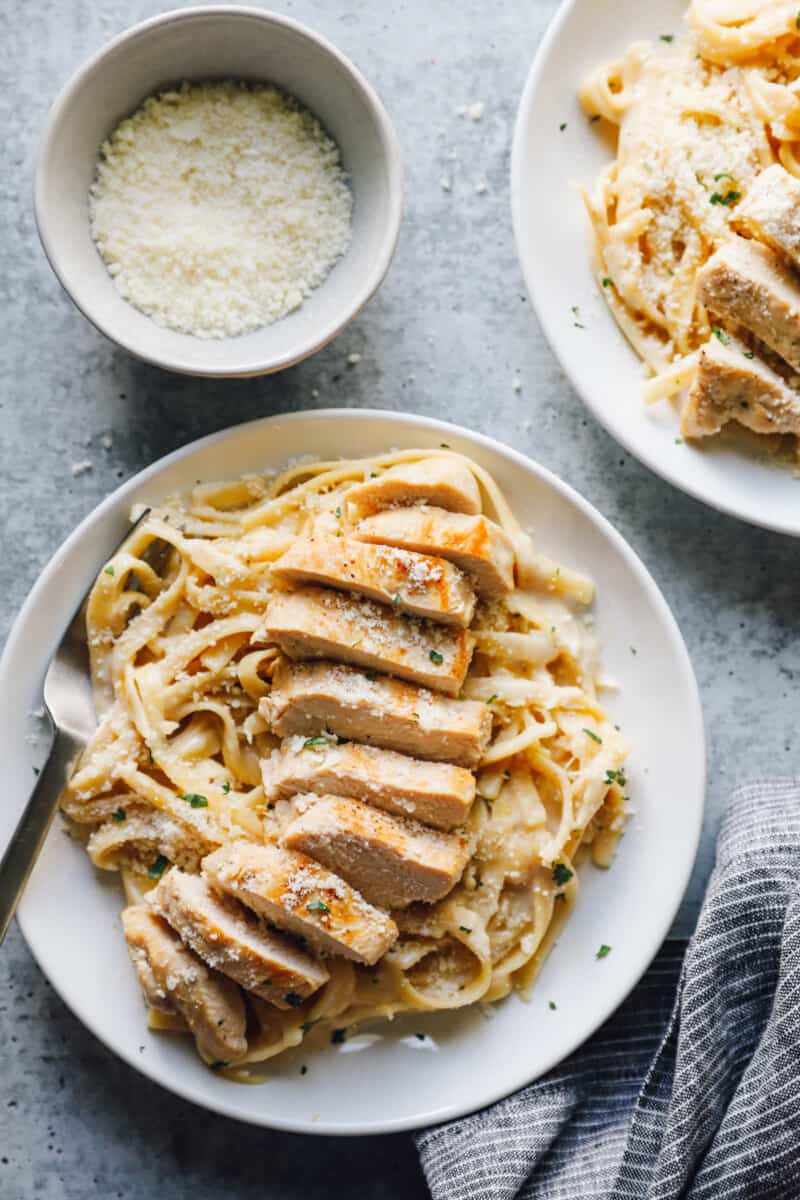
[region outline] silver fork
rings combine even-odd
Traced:
[[[88,742],[97,725],[90,675],[85,624],[87,593],[78,607],[50,663],[44,679],[43,693],[45,710],[49,721],[51,742],[48,757],[36,781],[29,799],[0,862],[0,945],[3,940],[51,824],[71,763]],[[103,561],[107,561],[121,549],[150,510],[146,509],[118,545]]]

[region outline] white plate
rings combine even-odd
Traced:
[[[611,144],[581,110],[575,93],[589,69],[619,56],[633,40],[682,33],[687,0],[566,0],[543,40],[526,81],[515,125],[511,173],[512,210],[517,248],[530,297],[549,343],[572,383],[591,412],[626,449],[672,484],[719,510],[761,526],[800,536],[800,486],[789,469],[760,461],[727,436],[692,445],[675,443],[679,434],[677,409],[667,400],[648,408],[640,397],[644,378],[640,361],[619,330],[597,287],[591,268],[589,223],[576,185],[590,183],[612,156]],[[572,307],[578,306],[583,329],[576,328]]]
[[[6,823],[10,824],[28,790],[36,757],[26,735],[49,651],[107,551],[122,534],[131,504],[188,488],[198,479],[219,479],[276,466],[301,453],[332,457],[446,443],[472,456],[495,475],[523,523],[534,528],[542,550],[590,573],[598,587],[597,615],[607,668],[622,686],[608,706],[636,746],[628,775],[636,810],[612,871],[583,870],[581,899],[529,1002],[513,996],[486,1016],[477,1008],[457,1013],[419,1016],[373,1027],[339,1047],[301,1048],[275,1063],[270,1081],[257,1087],[233,1084],[204,1068],[186,1037],[147,1033],[143,1005],[126,953],[119,924],[120,896],[115,876],[94,871],[83,849],[54,827],[18,913],[22,930],[37,961],[73,1012],[119,1057],[162,1085],[210,1109],[257,1124],[304,1132],[347,1134],[403,1130],[441,1121],[488,1104],[548,1070],[584,1040],[616,1008],[640,976],[668,931],[688,880],[700,833],[704,786],[704,736],[698,692],[685,645],[663,598],[640,561],[613,528],[581,497],[540,466],[494,441],[440,422],[411,415],[333,410],[271,418],[234,428],[186,446],[135,477],[102,503],[73,533],[37,581],[11,633],[0,666],[0,723]],[[596,961],[595,952],[603,942],[614,947],[607,959]]]

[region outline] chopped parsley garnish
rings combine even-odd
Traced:
[[[150,865],[147,873],[149,878],[154,879],[160,879],[160,878],[169,865],[169,860],[163,855],[159,855]]]
[[[754,359],[755,356],[753,351],[744,351],[743,353],[745,358],[750,360]]]
[[[714,180],[715,182],[719,181],[723,179],[733,179],[733,176],[726,172],[725,172],[714,175]]]
[[[799,10],[795,20],[795,26],[799,31],[800,29],[800,12]]]
[[[301,1024],[300,1028],[304,1037],[308,1034],[313,1027],[322,1019],[320,1018],[306,1021]]]
[[[436,665],[441,665],[443,662],[443,655],[435,650],[431,650],[429,654],[430,661]]]
[[[121,823],[125,821],[127,816],[126,812],[123,808],[119,808],[112,813],[112,817],[113,821],[117,823]]]
[[[208,799],[203,795],[195,793],[185,793],[180,797],[194,809],[200,808],[204,808],[208,806]]]
[[[366,679],[371,682],[377,679],[378,673],[375,671],[370,671],[366,673]]]
[[[564,122],[560,124],[559,128],[562,133],[567,128],[567,124],[568,123]]]
[[[606,772],[606,782],[610,784],[617,783],[620,787],[624,787],[627,781],[625,776],[624,769],[620,768],[619,770],[607,769]]]
[[[587,728],[583,728],[582,732],[583,732],[598,744],[602,744],[602,738],[592,731]]]
[[[557,1007],[556,1003],[554,1001],[550,1000],[548,1004],[549,1009],[554,1011]]]
[[[299,1007],[302,1002],[302,997],[294,992],[289,992],[284,997],[285,1002],[291,1007]]]
[[[555,866],[552,873],[555,882],[557,886],[562,887],[567,884],[574,874],[572,870],[563,863],[558,862]]]
[[[578,306],[571,306],[571,311],[573,315],[574,319],[574,327],[581,329],[587,328],[581,323],[580,318],[580,311]]]
[[[115,569],[113,565],[108,565],[104,570],[104,574],[111,576],[115,576]]]
[[[611,951],[611,947],[606,944],[602,944],[599,948],[596,954],[596,957],[598,960],[603,959],[609,955]]]
[[[604,277],[602,281],[602,287],[607,288],[612,285],[612,281],[609,277]]]
[[[225,781],[222,785],[222,790],[225,795],[229,794],[231,789],[231,785],[229,781]]]
[[[674,41],[674,35],[671,34],[667,35],[662,35],[659,36],[661,41],[669,44]]]
[[[375,472],[370,472],[370,478],[377,478],[377,473]]]
[[[342,514],[341,506],[337,506],[334,511],[334,513],[337,519],[340,519]]]
[[[441,444],[440,442],[440,447],[443,448],[449,449],[451,446],[447,443],[442,442]]]
[[[333,744],[332,739],[325,735],[316,735],[305,739],[303,744],[303,748],[314,748]]]
[[[741,193],[735,190],[731,190],[723,195],[718,192],[714,192],[710,197],[710,203],[713,205],[722,205],[728,207],[732,205],[741,199]]]
[[[346,1036],[346,1029],[342,1028],[333,1030],[331,1037],[331,1043],[335,1045],[344,1043]]]
[[[398,607],[401,607],[403,602],[401,595],[398,593],[396,593],[393,599],[393,604]]]
[[[714,336],[719,340],[721,344],[726,345],[730,344],[730,337],[720,326],[715,326],[712,331]]]
[[[472,932],[472,928],[461,925],[459,925],[459,930],[465,934],[469,936]]]
[[[330,912],[328,905],[323,901],[318,899],[308,903],[306,907],[308,912],[319,913],[324,913],[326,914]]]
[[[498,699],[498,694],[496,693],[494,694],[488,698],[486,702],[487,705],[491,705],[494,701]]]
[[[675,437],[674,441],[676,445],[680,445],[684,444],[684,440],[681,438]]]

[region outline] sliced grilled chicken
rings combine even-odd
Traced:
[[[391,816],[357,800],[330,795],[321,797],[293,821],[284,834],[284,845],[316,858],[352,884],[370,901],[390,909],[405,907],[417,901],[432,903],[446,895],[460,878],[469,856],[469,843],[465,837],[433,830],[417,822]]]
[[[291,584],[316,584],[361,594],[398,611],[444,624],[467,628],[474,612],[475,596],[464,574],[450,563],[442,559],[383,546],[372,546],[352,539],[319,532],[295,542],[272,567],[272,577]]]
[[[471,577],[479,596],[489,599],[506,595],[514,587],[514,548],[510,538],[501,527],[484,516],[452,513],[436,507],[388,509],[361,520],[355,530],[355,537],[368,543],[378,543],[447,559]]]
[[[283,935],[266,928],[238,903],[214,892],[205,878],[173,868],[164,875],[148,897],[149,901],[188,945],[211,967],[232,979],[243,987],[280,1008],[295,1007],[329,980],[329,974],[323,965]]]
[[[800,434],[800,393],[789,387],[780,375],[760,359],[748,357],[753,352],[732,337],[725,345],[713,336],[702,350],[698,370],[682,414],[681,429],[685,437],[699,438],[717,433],[728,422],[735,421],[759,433],[787,433]]]
[[[272,802],[305,793],[344,795],[362,800],[395,814],[409,816],[440,829],[450,829],[466,821],[475,796],[475,778],[468,770],[448,764],[425,762],[390,751],[351,742],[338,745],[323,735],[308,739],[298,737],[286,739],[262,764],[265,795]]]
[[[347,494],[348,515],[355,521],[380,510],[394,506],[421,503],[431,504],[443,509],[459,513],[478,514],[481,510],[480,492],[475,478],[465,464],[447,456],[438,455],[416,462],[402,463],[388,469],[378,476],[350,489]]]
[[[372,965],[383,956],[399,935],[397,927],[388,916],[368,903],[363,895],[312,858],[277,846],[239,843],[224,846],[204,860],[203,870],[215,887],[234,897],[273,924],[303,938],[306,943],[320,952]]]
[[[755,237],[765,242],[775,250],[786,255],[796,267],[800,268],[800,181],[777,163],[761,173],[755,180],[744,199],[735,210],[736,221]]]
[[[292,663],[283,659],[273,673],[271,693],[261,703],[261,711],[272,731],[280,736],[301,735],[308,737],[328,731],[341,737],[432,760],[449,762],[465,767],[477,766],[492,734],[492,714],[486,704],[447,698],[389,677],[368,674],[350,667],[326,662]]]
[[[308,586],[289,593],[277,594],[270,600],[262,629],[255,637],[276,642],[288,657],[299,659],[328,658],[391,674],[451,695],[457,694],[463,683],[470,661],[474,640],[468,632],[416,621],[368,601],[355,599],[321,588]]]
[[[143,904],[126,908],[122,914],[122,923],[130,955],[147,1003],[162,1012],[181,1014],[194,1036],[202,1056],[209,1062],[230,1062],[247,1052],[245,1007],[240,991],[232,981],[207,967],[200,958],[184,945],[165,920]]]
[[[737,238],[722,246],[697,274],[697,296],[712,313],[742,325],[778,354],[796,370],[800,372],[800,283],[774,251],[751,240]]]

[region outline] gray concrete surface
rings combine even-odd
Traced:
[[[276,378],[227,384],[180,379],[134,362],[94,332],[61,293],[39,249],[29,200],[37,133],[54,92],[84,57],[125,27],[160,10],[159,0],[32,0],[22,8],[2,0],[3,34],[0,58],[0,502],[2,513],[0,641],[41,567],[73,526],[122,479],[196,436],[251,418],[284,410],[336,405],[371,406],[442,416],[508,440],[562,475],[613,521],[645,561],[666,594],[687,639],[701,685],[710,743],[710,773],[704,845],[675,932],[690,930],[712,861],[714,832],[729,789],[738,781],[797,768],[795,680],[800,664],[796,629],[800,543],[738,524],[677,493],[627,456],[585,412],[542,339],[525,296],[511,233],[508,192],[510,134],[522,80],[556,0],[433,0],[274,0],[274,6],[320,29],[349,54],[379,88],[396,122],[407,169],[406,213],[397,258],[383,289],[354,325],[322,354]],[[13,930],[0,955],[0,1197],[4,1200],[86,1200],[89,1196],[209,1200],[223,1194],[234,1200],[314,1200],[340,1188],[346,1163],[347,1191],[365,1200],[426,1195],[409,1138],[391,1138],[341,1145],[256,1131],[209,1115],[173,1098],[115,1061],[64,1009]],[[478,99],[487,106],[480,124],[462,120],[455,110]],[[91,472],[73,479],[69,465],[90,457]],[[361,352],[360,366],[347,369],[347,353]],[[474,191],[482,175],[490,182],[486,193]],[[510,385],[517,371],[524,384],[519,394]],[[110,451],[99,442],[107,431],[114,436]],[[442,174],[453,180],[449,193],[439,185]]]

